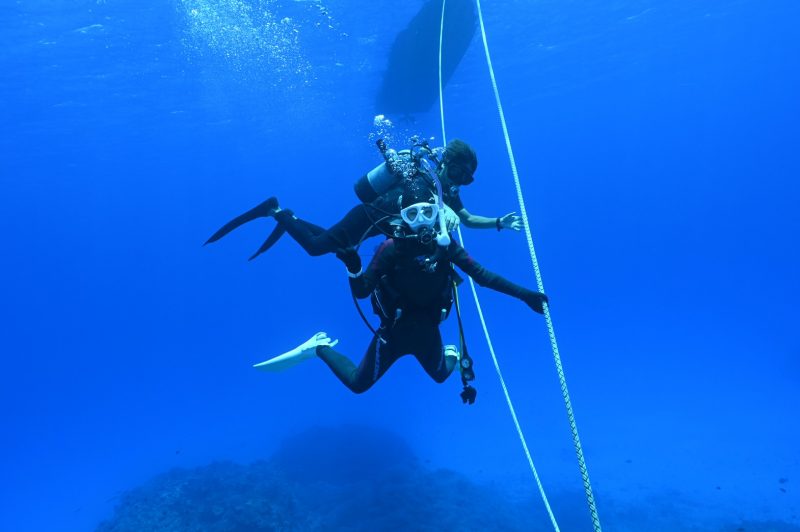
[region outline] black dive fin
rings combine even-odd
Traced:
[[[204,244],[212,243],[217,241],[238,227],[259,217],[269,217],[278,206],[277,198],[271,197],[252,209],[228,222],[208,239]]]
[[[270,234],[268,237],[260,247],[248,260],[251,261],[257,257],[262,253],[270,249],[283,235],[287,231],[282,225],[278,225]]]

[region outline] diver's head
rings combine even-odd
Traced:
[[[447,178],[457,185],[470,185],[474,180],[474,174],[478,165],[477,155],[471,146],[462,140],[454,139],[448,143],[444,151],[443,162]]]
[[[430,243],[435,236],[435,226],[439,213],[439,207],[435,196],[423,179],[405,179],[403,193],[401,197],[401,217],[408,226],[419,238],[421,243]]]

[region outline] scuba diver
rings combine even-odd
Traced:
[[[443,346],[439,326],[448,316],[453,304],[456,284],[461,280],[453,269],[453,264],[481,285],[520,299],[536,312],[543,313],[543,304],[549,300],[544,294],[519,286],[482,267],[457,242],[441,238],[441,203],[425,179],[405,179],[402,187],[400,221],[394,227],[393,237],[385,240],[376,252],[367,269],[363,272],[360,256],[353,247],[336,250],[337,256],[347,268],[351,290],[355,298],[362,299],[371,296],[373,310],[380,318],[380,325],[357,367],[349,358],[333,349],[337,342],[321,331],[295,349],[254,366],[264,371],[279,371],[316,356],[322,359],[345,386],[355,393],[362,393],[372,387],[399,357],[409,354],[414,355],[427,374],[438,383],[444,382],[457,366],[461,369],[464,390],[461,395],[463,402],[473,404],[477,392],[466,382],[473,379],[472,364],[464,346],[462,329],[462,353],[454,345]]]
[[[522,220],[513,212],[494,219],[469,213],[460,199],[460,187],[473,183],[478,162],[475,152],[466,142],[457,139],[449,142],[445,148],[430,148],[427,141],[413,137],[412,148],[398,152],[388,148],[382,139],[376,141],[385,161],[358,180],[354,188],[361,203],[352,209],[338,222],[328,229],[321,227],[299,218],[290,210],[280,208],[277,198],[273,197],[227,223],[209,238],[205,244],[215,242],[241,225],[260,217],[274,217],[278,225],[250,260],[272,247],[285,232],[289,233],[310,256],[318,256],[356,245],[366,238],[380,234],[390,235],[390,219],[399,214],[399,199],[403,180],[423,173],[422,167],[426,165],[434,166],[437,177],[441,182],[441,212],[443,223],[450,232],[461,221],[466,227],[522,230]]]

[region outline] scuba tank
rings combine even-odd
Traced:
[[[425,174],[430,182],[436,187],[439,209],[440,213],[444,212],[442,185],[437,172],[437,167],[441,164],[439,158],[443,152],[443,148],[432,149],[429,145],[428,140],[420,140],[418,136],[413,136],[411,149],[398,152],[388,147],[383,139],[377,139],[376,144],[384,159],[382,163],[360,178],[354,185],[354,190],[359,200],[365,203],[371,203],[398,183],[404,178],[410,178],[420,173]],[[444,216],[439,215],[439,232],[431,232],[426,237],[429,241],[435,238],[438,245],[442,247],[447,247],[451,241]]]
[[[375,141],[384,161],[359,179],[354,183],[354,190],[361,203],[370,203],[400,183],[402,179],[414,177],[420,172],[421,160],[431,159],[438,167],[443,148],[430,148],[427,140],[420,140],[417,135],[411,138],[412,148],[399,151],[388,148],[383,138]],[[438,180],[434,171],[431,178],[432,182]]]
[[[361,202],[370,203],[399,183],[403,177],[414,175],[417,171],[411,168],[410,151],[405,150],[399,153],[393,149],[388,148],[383,139],[377,139],[376,144],[385,161],[360,178],[354,185],[354,191]]]

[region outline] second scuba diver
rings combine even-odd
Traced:
[[[430,149],[426,142],[415,141],[412,149],[398,152],[388,149],[381,139],[377,143],[386,161],[359,179],[355,186],[355,191],[362,203],[353,208],[338,222],[328,229],[323,228],[299,218],[290,210],[281,209],[277,199],[273,197],[227,223],[208,239],[207,243],[215,242],[236,228],[259,217],[274,217],[278,225],[252,257],[251,261],[274,244],[287,231],[303,248],[310,256],[318,256],[356,245],[368,237],[383,233],[389,236],[390,218],[398,216],[400,195],[403,180],[418,174],[422,157],[434,162],[437,175],[441,182],[443,210],[442,215],[448,230],[452,230],[459,221],[472,228],[488,228],[521,230],[522,220],[513,212],[497,218],[491,218],[472,214],[464,207],[459,194],[460,188],[473,182],[478,163],[475,151],[465,142],[457,139],[452,141],[444,148]]]
[[[397,359],[407,354],[413,355],[429,376],[439,383],[443,382],[460,363],[465,390],[461,393],[464,402],[474,403],[476,391],[465,383],[464,369],[470,369],[471,364],[466,366],[455,346],[443,346],[439,325],[449,314],[458,277],[453,268],[454,264],[481,285],[520,299],[536,312],[543,313],[543,304],[549,300],[544,294],[519,286],[481,267],[455,240],[443,247],[435,235],[439,227],[440,205],[425,179],[405,179],[401,191],[401,221],[394,230],[394,237],[386,240],[377,251],[366,270],[362,272],[360,256],[353,247],[337,250],[337,255],[347,267],[351,289],[355,297],[361,299],[371,296],[373,309],[380,319],[380,325],[358,365],[332,348],[337,344],[322,331],[293,350],[254,366],[265,371],[278,371],[317,356],[323,360],[343,384],[355,393],[361,393],[372,387]]]

